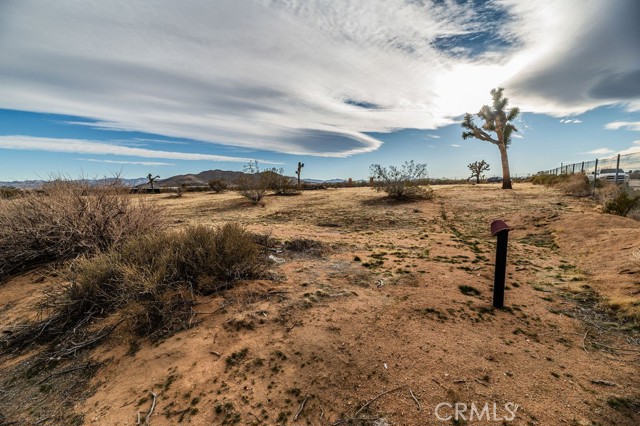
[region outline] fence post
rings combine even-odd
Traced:
[[[595,162],[593,185],[593,194],[595,197],[595,192],[597,181],[597,175],[598,159],[596,159]]]
[[[507,252],[509,227],[503,220],[494,220],[490,226],[492,235],[497,237],[495,269],[493,296],[493,306],[496,308],[504,308],[505,279]]]
[[[584,171],[584,162],[583,160],[581,167],[581,173],[585,172]]]
[[[618,182],[618,172],[620,164],[620,154],[618,154],[617,157],[617,163],[616,168],[615,181],[616,185]]]
[[[575,174],[575,168],[576,164],[574,162],[572,169],[572,174]]]

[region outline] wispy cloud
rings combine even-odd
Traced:
[[[249,162],[252,158],[246,158],[204,154],[154,150],[117,145],[112,145],[107,143],[95,141],[74,139],[48,138],[25,136],[10,136],[0,136],[0,149],[23,150],[72,153],[79,154],[110,155],[130,156],[137,157],[196,161],[200,160],[229,162]],[[260,160],[260,162],[267,164],[279,164],[270,161]]]
[[[458,144],[451,144],[452,147],[456,148],[460,148],[462,146]]]
[[[627,128],[625,129],[636,131],[640,131],[640,122],[617,121],[609,123],[608,122],[605,126],[606,129],[613,130],[617,130],[623,128]]]
[[[516,133],[514,133],[510,136],[517,139],[524,139],[524,136],[520,134]]]
[[[93,118],[75,124],[113,130],[137,131],[239,147],[311,155],[341,157],[377,150],[383,142],[367,134],[404,128],[433,129],[452,123],[461,113],[474,111],[488,100],[488,90],[503,83],[513,104],[534,112],[575,115],[599,105],[622,103],[639,109],[638,64],[628,53],[636,51],[640,28],[635,20],[640,3],[633,1],[606,2],[498,0],[491,2],[433,2],[394,0],[264,0],[239,2],[235,0],[165,2],[160,8],[154,0],[130,2],[58,0],[54,2],[20,1],[3,4],[0,44],[0,107]],[[483,37],[490,40],[479,50],[475,47]]]
[[[599,148],[597,149],[596,149],[586,152],[586,154],[601,155],[612,153],[614,152],[614,151],[608,148]]]
[[[101,163],[116,164],[120,164],[125,165],[123,164],[133,165],[156,166],[173,166],[176,164],[170,163],[161,162],[139,161],[112,160],[97,159],[85,158],[78,158],[75,160],[83,161]]]
[[[441,136],[434,134],[427,134],[427,137],[433,139],[437,139],[441,138]]]
[[[577,124],[582,123],[582,120],[576,119],[562,119],[561,118],[560,123],[567,124]]]

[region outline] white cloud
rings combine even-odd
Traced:
[[[636,140],[632,142],[632,143],[636,145],[640,145],[640,140]]]
[[[152,166],[173,166],[176,164],[170,163],[159,162],[141,161],[135,161],[113,160],[96,159],[84,158],[77,158],[76,160],[82,161],[102,163],[115,164],[119,164]]]
[[[520,134],[516,133],[514,133],[511,135],[513,138],[520,139],[524,139],[524,136]]]
[[[432,129],[452,123],[462,112],[473,112],[489,100],[489,89],[503,83],[514,104],[528,111],[574,115],[599,105],[621,102],[640,108],[636,74],[640,68],[640,56],[628,54],[637,50],[636,2],[495,0],[482,7],[503,7],[514,19],[505,23],[494,23],[495,15],[478,13],[471,2],[431,2],[396,0],[362,0],[340,1],[311,0],[197,1],[139,0],[132,2],[101,0],[40,2],[33,0],[3,3],[0,34],[0,107],[20,110],[65,114],[96,119],[97,123],[82,124],[113,130],[143,131],[166,136],[298,154],[341,157],[376,150],[382,142],[366,134],[403,128]],[[484,34],[489,23],[502,38],[515,44],[471,57],[469,46],[453,45],[447,50],[437,48],[438,41]]]
[[[461,147],[461,145],[457,144],[451,144],[452,147],[457,148]]]
[[[582,120],[576,119],[562,119],[561,118],[560,123],[567,124],[577,124],[582,123]]]
[[[96,141],[73,139],[47,138],[26,136],[16,136],[6,135],[0,137],[0,149],[23,150],[55,152],[82,154],[131,156],[136,157],[181,160],[200,160],[230,162],[241,162],[245,163],[251,160],[251,158],[244,158],[204,154],[164,151],[154,150],[117,145],[112,145],[107,143]],[[279,164],[263,160],[258,161],[267,164]]]
[[[434,134],[428,134],[427,136],[430,138],[434,139],[438,139],[442,137],[441,136]]]
[[[602,155],[605,154],[613,153],[614,151],[608,148],[598,148],[600,149],[595,149],[591,151],[586,152],[586,154]]]
[[[623,128],[627,128],[625,129],[636,131],[640,131],[640,122],[614,121],[616,122],[607,123],[605,126],[606,129],[613,130],[617,130]]]

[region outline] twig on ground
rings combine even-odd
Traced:
[[[149,422],[150,416],[152,415],[155,408],[157,399],[157,395],[155,392],[151,392],[151,394],[153,398],[152,405],[149,412],[148,413],[145,417],[145,424],[148,424]]]
[[[309,397],[308,395],[307,395],[302,402],[300,406],[293,419],[295,421],[297,420],[299,416],[302,412]]]
[[[584,351],[588,353],[588,352],[585,345],[585,341],[587,337],[587,336],[591,330],[589,327],[584,335],[582,341],[582,347],[584,350]]]
[[[355,418],[361,412],[365,409],[372,403],[379,399],[381,397],[398,390],[406,387],[408,385],[402,385],[387,391],[383,392],[376,396],[361,407],[355,413],[353,417]]]
[[[413,390],[409,389],[410,394],[413,399],[416,403],[417,407],[419,411],[422,409],[419,401],[412,391]]]
[[[297,326],[302,325],[302,322],[300,321],[295,321],[294,324],[289,327],[286,328],[286,331],[289,332],[294,328]]]

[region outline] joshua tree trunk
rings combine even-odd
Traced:
[[[512,189],[512,185],[510,176],[510,172],[507,152],[507,148],[502,144],[498,144],[499,149],[501,157],[501,161],[503,173],[503,178],[502,189]]]
[[[476,183],[479,184],[480,184],[480,174],[476,175]]]

